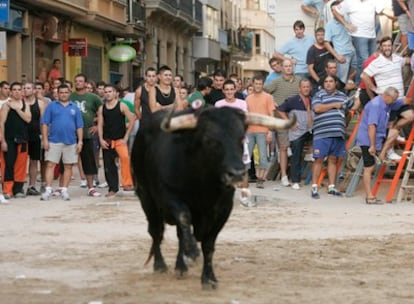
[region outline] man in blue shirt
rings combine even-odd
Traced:
[[[282,62],[279,60],[273,57],[269,59],[269,66],[270,66],[272,70],[267,76],[265,80],[264,85],[269,85],[272,81],[281,77],[282,75]]]
[[[400,117],[397,122],[390,127],[389,134],[387,138],[387,129],[391,111],[397,111],[401,112],[406,106],[401,98],[398,99],[399,94],[398,90],[393,87],[388,87],[382,95],[377,96],[369,102],[365,106],[362,118],[359,127],[357,137],[357,145],[361,147],[364,165],[363,180],[366,196],[365,200],[367,204],[375,204],[379,202],[376,197],[372,194],[371,187],[371,177],[375,166],[376,160],[375,160],[377,151],[381,151],[379,155],[379,160],[383,160],[387,151],[391,148],[399,133],[399,130],[406,122],[405,118]]]
[[[72,175],[72,166],[78,162],[78,155],[82,149],[83,141],[83,120],[79,109],[76,104],[70,102],[70,91],[68,85],[62,85],[58,87],[58,100],[49,104],[46,109],[41,119],[41,123],[42,139],[45,152],[45,159],[46,163],[45,178],[46,186],[45,191],[41,196],[41,200],[48,201],[52,193],[53,172],[56,165],[62,159],[64,166],[64,171],[62,183],[61,194],[63,200],[71,200],[67,191]]]
[[[277,51],[274,53],[273,57],[282,61],[290,58],[295,66],[294,74],[303,77],[301,78],[308,77],[308,70],[306,62],[306,58],[308,49],[316,42],[313,36],[306,35],[304,34],[305,28],[303,21],[297,20],[293,26],[295,37],[288,41]]]

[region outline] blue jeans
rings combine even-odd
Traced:
[[[247,133],[248,143],[249,155],[253,155],[253,150],[256,143],[258,145],[259,155],[259,168],[262,169],[266,169],[268,164],[267,159],[267,148],[266,139],[267,133]]]
[[[297,139],[293,141],[290,141],[290,147],[292,151],[292,154],[290,158],[290,176],[292,183],[299,183],[301,179],[302,160],[303,148],[306,142],[309,142],[312,138],[312,134],[308,132],[307,132]]]
[[[349,73],[351,69],[356,69],[357,67],[357,60],[356,53],[354,52],[346,55],[342,55],[346,58],[346,62],[342,64],[338,62],[337,67],[337,76],[345,85],[347,82]]]
[[[377,47],[375,38],[353,37],[352,36],[352,41],[354,46],[356,50],[357,62],[357,66],[356,83],[360,83],[360,75],[362,72],[362,66],[363,64],[368,58],[371,55],[375,52]]]

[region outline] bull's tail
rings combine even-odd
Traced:
[[[153,249],[154,244],[153,246],[152,244],[151,249],[149,253],[148,257],[144,264],[146,267],[148,264],[151,260],[154,255],[154,247]]]
[[[148,255],[148,257],[144,264],[146,267],[148,264],[151,260],[154,255],[154,242],[152,242],[151,249]]]

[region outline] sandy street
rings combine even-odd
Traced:
[[[248,304],[259,303],[414,303],[414,204],[407,203],[368,206],[363,203],[361,189],[354,198],[330,198],[324,191],[320,200],[311,200],[309,186],[297,191],[287,188],[274,190],[275,182],[267,182],[264,190],[251,187],[258,200],[258,207],[247,209],[236,203],[231,218],[219,236],[214,259],[215,271],[219,281],[219,288],[214,291],[202,291],[200,283],[201,260],[191,268],[186,279],[176,279],[174,269],[177,244],[174,227],[168,227],[162,249],[170,271],[165,274],[152,274],[152,263],[144,265],[150,246],[150,238],[146,231],[146,221],[137,198],[131,196],[108,199],[87,197],[85,189],[80,189],[76,180],[71,188],[72,201],[66,202],[56,199],[43,203],[36,197],[12,200],[11,204],[0,206],[0,303],[163,303],[167,304],[204,303]]]

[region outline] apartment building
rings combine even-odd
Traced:
[[[102,80],[109,82],[121,81],[122,85],[130,85],[135,70],[139,70],[143,64],[143,53],[141,48],[144,40],[145,32],[145,24],[137,21],[146,19],[143,5],[137,0],[73,0],[69,1],[61,0],[21,0],[10,2],[10,8],[9,19],[7,23],[0,23],[0,31],[3,37],[2,43],[5,54],[0,72],[0,78],[12,81],[25,81],[46,80],[47,72],[50,68],[54,59],[60,59],[63,64],[63,75],[68,79],[73,79],[75,74],[82,72],[88,75],[90,79],[97,81]],[[136,49],[136,55],[130,62],[122,63],[109,60],[107,52],[113,45],[124,43]]]

